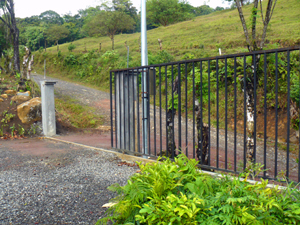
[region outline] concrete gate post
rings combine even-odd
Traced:
[[[56,128],[55,111],[54,90],[54,85],[57,83],[54,81],[42,81],[41,84],[41,88],[42,108],[42,120],[43,132],[45,136],[52,136],[56,135]]]

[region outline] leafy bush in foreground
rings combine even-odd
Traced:
[[[107,211],[108,216],[98,221],[97,224],[106,224],[110,220],[117,224],[201,224],[300,224],[300,191],[290,185],[282,191],[277,188],[266,188],[268,181],[263,181],[252,185],[245,181],[241,181],[237,178],[230,179],[227,175],[220,178],[213,177],[207,174],[199,173],[196,167],[197,163],[194,159],[189,160],[183,155],[179,155],[173,163],[168,159],[162,163],[147,164],[145,165],[139,164],[141,172],[133,176],[128,180],[128,184],[122,187],[117,184],[110,186],[109,189],[118,193],[118,196],[112,202],[119,202]]]

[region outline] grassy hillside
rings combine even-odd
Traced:
[[[217,55],[220,47],[223,54],[242,52],[247,52],[244,35],[237,10],[234,10],[226,10],[217,12],[204,16],[197,17],[192,20],[176,24],[166,27],[161,27],[148,31],[148,49],[150,57],[154,56],[160,52],[157,38],[163,40],[163,50],[172,55],[174,61],[179,60],[193,58],[198,58]],[[107,51],[111,51],[111,41],[108,37],[90,38],[83,39],[73,42],[76,47],[71,54],[68,50],[69,43],[64,44],[59,47],[61,52],[58,56],[56,47],[47,48],[47,53],[37,53],[37,62],[36,67],[41,71],[44,59],[47,59],[48,74],[59,75],[67,78],[80,80],[92,84],[103,84],[103,80],[98,77],[107,77],[109,69],[126,67],[126,49],[124,43],[126,41],[130,48],[130,60],[129,67],[140,66],[140,54],[139,50],[140,40],[140,33],[133,34],[121,34],[115,36],[115,50],[117,55],[113,56],[115,63],[110,61],[111,55],[103,57],[103,53]],[[300,45],[300,0],[278,0],[273,17],[269,26],[267,35],[266,48],[273,48],[296,45]],[[250,25],[250,19],[251,5],[243,7],[246,20]],[[62,61],[70,54],[76,56],[76,62],[71,62],[71,66]],[[258,21],[260,25],[257,27],[260,33],[262,29],[261,18],[259,16]],[[101,52],[97,52],[99,48],[99,43],[103,44]],[[81,68],[84,63],[89,63],[89,67]],[[97,78],[89,79],[96,74]],[[92,60],[98,58],[92,64]],[[81,69],[82,73],[77,72]],[[106,84],[104,88],[108,88]]]
[[[243,32],[237,10],[226,10],[217,12],[204,16],[197,17],[193,20],[180,23],[165,27],[161,27],[148,31],[148,51],[155,52],[159,51],[158,38],[163,40],[163,48],[172,54],[176,56],[176,59],[181,59],[184,54],[191,53],[197,56],[204,52],[200,48],[204,45],[204,51],[210,54],[217,54],[217,47],[225,48],[227,53],[245,50],[244,45],[245,45]],[[279,0],[277,4],[268,30],[267,39],[272,43],[279,43],[284,46],[291,45],[300,44],[300,0]],[[130,51],[133,58],[139,57],[139,42],[140,32],[133,34],[123,34],[115,36],[115,48],[121,55],[125,55],[126,51],[124,44],[125,40],[130,47]],[[73,42],[77,47],[73,52],[82,52],[85,48],[85,42],[87,50],[98,49],[101,41],[103,51],[111,50],[111,40],[107,37],[102,37],[98,38],[87,38]],[[250,23],[250,19],[251,5],[243,7],[243,10],[247,21]],[[68,52],[67,48],[68,44],[65,44],[60,47],[61,52]],[[51,52],[56,52],[56,46],[48,49]],[[257,19],[261,22],[261,17]]]

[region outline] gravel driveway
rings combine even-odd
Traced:
[[[0,224],[94,224],[98,219],[104,215],[105,210],[101,206],[107,202],[115,195],[106,189],[108,186],[114,183],[125,185],[129,176],[136,172],[137,167],[129,167],[125,165],[117,165],[120,161],[114,154],[47,140],[34,139],[5,141],[0,142]]]

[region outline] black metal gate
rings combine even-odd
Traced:
[[[300,120],[299,116],[300,100],[300,47],[287,48],[228,55],[133,68],[110,71],[111,125],[111,147],[149,156],[165,155],[172,158],[181,153],[185,154],[190,158],[197,158],[202,167],[210,169],[239,173],[246,168],[247,160],[247,138],[250,122],[247,126],[247,98],[246,91],[249,84],[253,84],[254,112],[254,143],[253,162],[263,164],[266,171],[260,174],[263,178],[276,179],[282,171],[290,180],[300,181],[299,151],[300,153],[299,136]],[[246,73],[253,75],[252,81]],[[208,149],[204,153],[204,144]],[[206,138],[203,132],[207,132]]]

